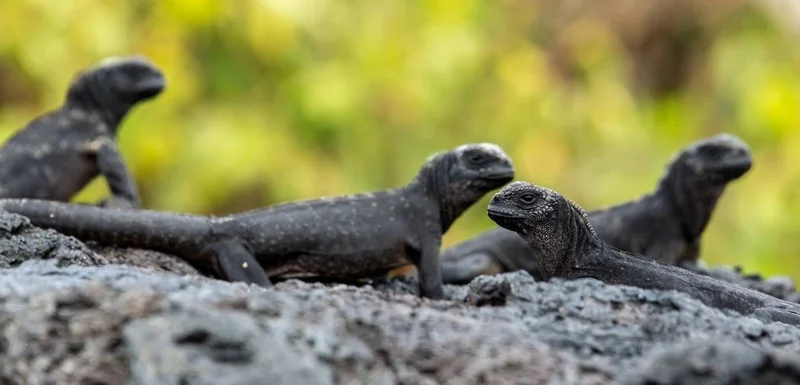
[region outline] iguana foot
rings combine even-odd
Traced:
[[[264,287],[271,287],[272,284],[268,276],[256,259],[248,245],[243,241],[236,239],[226,239],[209,244],[200,252],[202,260],[208,258],[213,261],[216,269],[222,278],[230,282],[239,282],[252,283]]]
[[[443,288],[440,286],[436,288],[427,288],[420,287],[420,296],[426,298],[433,300],[440,300],[445,299],[445,294]]]

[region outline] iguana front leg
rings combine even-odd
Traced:
[[[421,296],[433,299],[440,299],[444,297],[444,293],[441,272],[441,264],[439,259],[440,239],[429,237],[424,237],[418,248],[411,247],[409,251],[408,256],[417,267],[419,288]]]
[[[140,202],[137,187],[115,143],[109,138],[102,137],[92,142],[88,145],[88,151],[94,155],[95,161],[100,172],[106,180],[112,196],[109,200],[104,201],[101,205],[107,207],[134,208],[140,208]]]
[[[700,239],[695,239],[692,243],[688,244],[682,254],[678,256],[676,265],[685,265],[690,266],[694,264],[699,260],[700,254]]]
[[[194,259],[201,259],[210,261],[221,278],[231,282],[239,282],[252,283],[264,287],[271,287],[272,283],[261,265],[257,262],[249,245],[245,242],[235,238],[230,238],[209,243]]]

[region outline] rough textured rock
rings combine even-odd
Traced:
[[[331,368],[321,364],[315,356],[278,333],[271,333],[260,325],[257,318],[242,312],[223,311],[218,308],[161,315],[134,321],[125,329],[124,336],[131,353],[133,384],[178,384],[182,383],[205,384],[218,384],[223,379],[231,379],[229,383],[244,384],[267,383],[276,384],[283,383],[316,384],[329,383],[332,376]]]
[[[78,240],[72,237],[62,235],[52,230],[46,230],[31,225],[29,220],[25,217],[6,212],[0,210],[0,268],[8,268],[16,266],[30,259],[55,259],[60,266],[75,265],[86,266],[103,265],[109,263],[103,257],[94,253]]]
[[[763,384],[800,384],[800,361],[794,356],[771,352],[727,339],[718,340],[704,338],[682,342],[655,350],[640,361],[636,369],[623,375],[618,382],[623,385],[644,383],[651,384],[738,384],[742,383]]]
[[[730,282],[780,298],[788,301],[800,303],[800,293],[797,292],[794,281],[789,276],[779,276],[763,277],[762,275],[754,273],[745,273],[740,266],[731,267],[727,266],[716,266],[710,267],[700,262],[689,268],[694,272],[724,280]],[[416,270],[411,265],[393,270],[389,275],[403,279],[403,277],[416,277]]]
[[[87,242],[86,245],[93,251],[102,256],[111,263],[118,264],[122,264],[175,273],[181,275],[202,275],[198,270],[183,260],[172,255],[151,250],[130,248],[124,248],[102,245],[92,242]]]
[[[536,282],[525,272],[479,277],[466,286],[445,286],[447,300],[433,301],[417,297],[414,278],[375,281],[359,286],[285,281],[270,289],[219,281],[197,275],[181,275],[153,269],[114,264],[92,266],[79,260],[54,257],[58,252],[24,251],[40,233],[34,228],[25,228],[28,233],[0,237],[0,262],[15,268],[0,268],[0,384],[244,384],[273,383],[331,384],[747,384],[796,384],[800,368],[800,329],[779,323],[765,324],[751,317],[710,308],[684,294],[607,285],[595,280]],[[52,250],[68,249],[74,240],[52,234],[58,240]],[[6,214],[0,220],[17,221]],[[75,250],[87,251],[78,242]]]

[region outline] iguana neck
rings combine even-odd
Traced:
[[[597,257],[602,254],[604,244],[594,232],[587,229],[583,221],[583,217],[575,214],[575,218],[570,221],[573,230],[568,249],[564,252],[564,272],[591,268],[602,262],[597,260]]]
[[[593,266],[595,262],[594,257],[603,244],[587,224],[585,217],[578,210],[570,210],[566,215],[559,216],[566,219],[560,221],[555,233],[550,236],[540,238],[536,241],[528,244],[538,257],[539,269],[546,280],[552,277],[565,277],[571,275],[574,271]],[[525,238],[536,239],[535,234],[526,234]]]
[[[709,221],[716,205],[725,188],[724,184],[715,186],[697,179],[701,177],[685,175],[687,171],[677,165],[670,168],[665,176],[660,182],[656,192],[663,201],[668,204],[680,224],[684,236],[688,242],[694,241],[701,236]]]
[[[460,187],[451,182],[449,177],[450,169],[456,160],[454,155],[450,153],[442,153],[434,156],[422,167],[408,187],[409,189],[419,192],[436,204],[441,224],[442,235],[450,228],[454,221],[476,201],[485,194],[466,187]]]
[[[68,91],[65,105],[69,109],[75,109],[86,112],[88,114],[99,117],[103,123],[107,124],[112,133],[115,133],[120,123],[135,103],[122,100],[117,95],[96,79],[85,80],[80,84],[73,84]]]

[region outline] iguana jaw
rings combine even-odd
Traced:
[[[499,168],[486,173],[482,178],[486,180],[502,182],[504,184],[510,182],[514,177],[514,168]]]
[[[481,176],[482,180],[486,181],[490,188],[497,188],[505,185],[510,182],[514,179],[514,168],[501,168],[497,168]]]
[[[710,171],[715,177],[716,181],[721,182],[727,182],[739,178],[752,168],[752,158],[744,156],[740,156],[733,159],[727,159],[717,166],[712,168]]]
[[[148,99],[154,97],[159,94],[163,91],[166,85],[165,79],[163,77],[153,76],[146,79],[139,81],[135,86],[135,91],[136,95],[139,100],[143,100]]]
[[[514,231],[525,219],[525,215],[519,211],[519,209],[507,203],[497,200],[493,198],[487,209],[487,216],[501,227]]]

